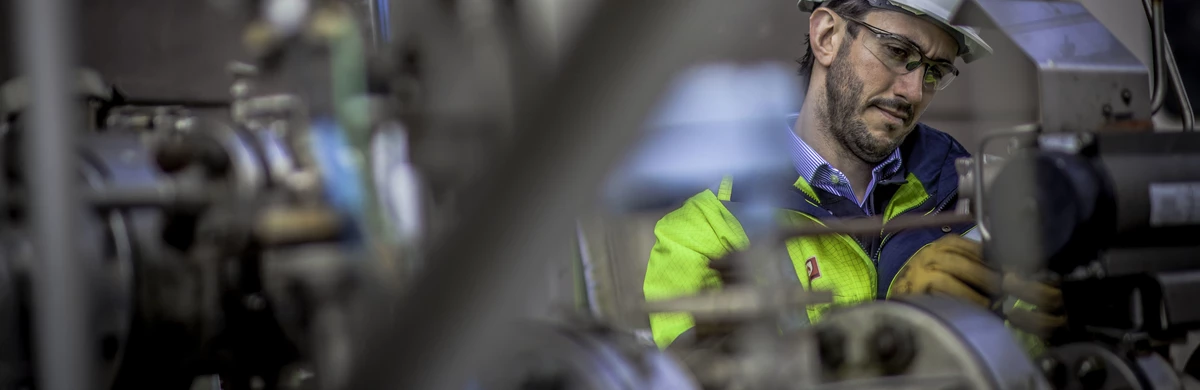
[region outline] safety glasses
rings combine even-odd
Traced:
[[[879,60],[889,68],[901,75],[907,74],[925,64],[923,82],[926,87],[938,90],[943,90],[955,79],[959,72],[950,62],[942,60],[936,60],[926,57],[918,47],[908,39],[904,37],[879,28],[862,21],[842,16],[846,20],[856,23],[870,30],[868,38],[863,40],[865,47]]]

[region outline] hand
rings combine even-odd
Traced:
[[[1002,279],[1000,273],[987,267],[982,261],[982,246],[978,243],[949,233],[919,250],[909,260],[896,277],[889,295],[919,295],[923,294],[951,296],[973,303],[990,310],[991,298],[1000,295]]]
[[[1045,340],[1066,326],[1066,318],[1062,311],[1063,307],[1062,293],[1060,289],[1051,284],[1029,280],[1012,273],[1006,273],[1003,279],[1002,288],[1005,293],[1034,306],[1034,308],[1012,307],[1006,307],[1005,312],[1007,319],[1012,326]]]

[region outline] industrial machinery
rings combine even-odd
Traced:
[[[362,44],[353,18],[339,3],[318,3],[285,21],[272,14],[252,19],[246,43],[255,54],[253,63],[234,63],[228,70],[230,95],[225,105],[129,100],[103,82],[99,73],[52,61],[65,47],[53,37],[62,31],[30,31],[51,54],[26,46],[26,76],[3,85],[3,252],[3,367],[0,374],[1,388],[190,388],[198,377],[218,377],[220,388],[339,388],[356,345],[351,325],[367,316],[375,321],[388,322],[385,306],[405,271],[385,259],[402,259],[405,246],[383,224],[368,157],[371,128],[387,127],[385,121],[371,122]],[[22,7],[23,16],[42,21],[27,28],[68,30],[61,2],[30,2]],[[322,79],[309,68],[333,69]]]
[[[681,161],[634,172],[624,189],[603,188],[601,179],[638,138],[662,90],[699,60],[735,53],[747,44],[711,26],[711,19],[737,26],[778,7],[777,1],[604,2],[560,56],[545,55],[521,27],[515,2],[268,0],[223,2],[247,16],[240,42],[252,60],[230,64],[227,102],[133,100],[104,82],[104,75],[72,63],[67,0],[27,0],[19,2],[22,76],[0,86],[0,201],[7,207],[0,220],[0,389],[184,389],[197,383],[228,389],[924,389],[1199,389],[1200,359],[1167,351],[1200,325],[1200,314],[1189,301],[1200,292],[1195,237],[1200,231],[1200,136],[1193,132],[1151,132],[1151,119],[1173,87],[1188,131],[1194,118],[1163,31],[1162,3],[1145,2],[1155,29],[1155,70],[1149,71],[1076,1],[973,0],[956,19],[995,28],[1028,58],[1039,81],[1037,124],[986,138],[1010,140],[1010,154],[960,161],[960,209],[912,219],[832,221],[819,228],[777,227],[765,211],[777,199],[761,197],[748,204],[747,231],[759,244],[724,261],[730,286],[720,291],[626,308],[629,312],[689,311],[699,320],[690,337],[666,350],[594,316],[574,312],[555,322],[526,318],[520,307],[544,264],[556,256],[577,212],[600,192],[628,208],[657,206],[712,177],[711,167]],[[829,294],[806,291],[779,278],[778,243],[799,235],[885,231],[976,222],[988,258],[996,267],[1061,284],[1070,327],[1035,357],[1020,347],[998,314],[935,296],[876,302],[835,310],[817,325],[794,321],[802,306],[829,301]],[[731,65],[716,71],[728,83],[708,85],[747,106],[713,105],[706,120],[724,120],[750,113],[749,121],[688,133],[732,152],[718,169],[771,176],[781,167],[768,150],[779,145],[759,120],[792,99],[779,72]],[[451,160],[436,146],[468,139],[491,153]],[[1041,41],[1048,33],[1055,33],[1087,57]]]
[[[220,374],[224,388],[250,388],[251,382],[286,388],[284,381],[327,363],[304,359],[331,355],[343,346],[355,294],[388,287],[386,275],[399,271],[371,260],[370,236],[360,209],[363,186],[344,177],[354,177],[357,167],[338,159],[337,128],[331,123],[306,123],[292,112],[288,95],[240,98],[232,110],[245,116],[240,120],[208,117],[189,112],[186,107],[124,105],[115,100],[89,98],[96,121],[74,127],[80,145],[67,156],[81,203],[69,237],[79,247],[78,264],[86,306],[103,309],[89,311],[87,332],[78,353],[102,364],[94,370],[105,388],[187,388],[197,375]],[[6,198],[10,209],[5,222],[5,311],[24,315],[5,316],[6,359],[5,389],[27,384],[33,374],[27,353],[32,337],[45,330],[29,326],[30,271],[38,267],[28,228],[32,217],[25,206],[37,195],[32,167],[20,160],[22,139],[30,137],[29,112],[6,106],[11,115],[5,135]]]

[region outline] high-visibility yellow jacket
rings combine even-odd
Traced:
[[[693,294],[703,289],[720,288],[720,277],[708,266],[709,262],[748,247],[749,240],[734,212],[745,191],[739,192],[738,178],[726,178],[719,187],[701,192],[661,219],[655,227],[656,241],[651,253],[644,282],[646,300],[657,300]],[[945,234],[964,234],[974,226],[964,225],[903,230],[895,233],[864,236],[834,235],[795,238],[786,242],[786,248],[799,283],[806,289],[832,291],[834,305],[845,305],[885,298],[892,280],[901,268],[916,251]],[[951,136],[919,123],[900,148],[904,166],[896,175],[876,183],[875,197],[885,221],[904,214],[930,215],[953,209],[957,200],[957,174],[954,168],[954,159],[970,156]],[[822,220],[861,217],[866,215],[854,202],[811,186],[803,177],[792,183],[781,183],[787,194],[780,205],[780,217],[791,224],[820,224]],[[650,316],[652,332],[656,343],[664,348],[695,323],[688,313],[659,313]],[[808,321],[817,322],[830,304],[809,306]]]

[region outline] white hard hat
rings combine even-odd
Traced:
[[[964,62],[968,63],[992,54],[992,49],[978,34],[974,28],[949,23],[950,19],[964,0],[864,0],[873,7],[903,12],[927,19],[942,28],[958,41],[959,49],[958,55],[963,58]],[[798,7],[809,13],[828,0],[799,0]]]

